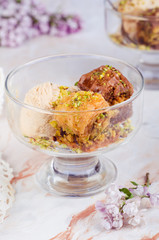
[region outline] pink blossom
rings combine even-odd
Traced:
[[[114,229],[120,229],[123,225],[123,218],[119,210],[119,207],[113,204],[105,204],[99,201],[97,202],[96,203],[96,209],[101,213],[102,217],[102,221],[101,223],[103,227],[107,230]]]
[[[159,194],[150,194],[150,201],[153,206],[159,206]]]
[[[96,204],[96,209],[101,215],[101,223],[104,227],[107,230],[116,229],[120,229],[121,227],[129,225],[135,227],[140,224],[141,224],[142,216],[142,212],[146,210],[147,206],[143,204],[142,198],[143,199],[144,198],[151,202],[152,206],[159,206],[159,194],[155,194],[156,186],[155,184],[150,185],[150,187],[146,185],[150,182],[148,176],[150,174],[146,174],[147,179],[145,184],[143,186],[138,184],[134,182],[130,182],[136,187],[132,188],[120,187],[114,184],[112,184],[107,188],[105,192],[106,196],[105,203],[98,201]],[[149,193],[149,189],[151,190]]]
[[[141,202],[141,199],[138,197],[134,197],[134,198],[127,200],[124,206],[123,207],[123,214],[129,217],[132,217],[138,213]]]
[[[128,203],[127,205],[127,202],[123,208],[123,214],[124,218],[128,218],[136,216],[134,215],[138,213],[138,209],[135,203],[133,201],[132,203]]]
[[[148,187],[139,185],[138,184],[137,188],[134,189],[132,188],[129,189],[134,196],[143,196],[147,195],[148,191]]]
[[[119,204],[119,201],[123,195],[119,190],[120,189],[116,186],[118,185],[112,184],[106,189],[105,193],[106,195],[106,202],[108,203],[115,204]]]
[[[141,221],[141,217],[139,208],[141,203],[141,199],[138,197],[134,197],[134,198],[127,200],[124,206],[123,205],[122,213],[123,211],[124,224],[127,225],[137,226]]]
[[[138,226],[141,222],[141,215],[139,211],[136,215],[128,219],[127,220],[127,224],[128,224],[134,227]]]

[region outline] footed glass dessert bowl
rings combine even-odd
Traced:
[[[7,109],[9,125],[17,138],[23,143],[29,147],[45,153],[49,155],[48,160],[43,165],[36,176],[38,181],[44,189],[51,193],[66,196],[86,196],[94,194],[104,190],[106,186],[115,180],[117,175],[117,171],[113,162],[105,157],[105,153],[125,143],[134,136],[140,127],[142,120],[143,88],[143,78],[139,71],[130,65],[120,60],[104,56],[92,55],[82,55],[66,55],[52,56],[35,60],[17,68],[10,73],[7,78],[5,84],[5,90],[7,98]]]
[[[122,47],[130,48],[138,51],[140,54],[139,60],[136,66],[142,73],[144,77],[147,88],[154,89],[159,89],[159,1],[149,0],[142,1],[140,0],[105,0],[105,14],[106,30],[108,35],[112,42]]]

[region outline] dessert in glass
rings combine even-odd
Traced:
[[[105,0],[105,17],[107,34],[114,43],[124,47],[135,49],[140,51],[140,57],[137,66],[141,71],[149,88],[153,88],[157,86],[159,82],[159,46],[159,1],[149,0]]]
[[[106,158],[105,153],[125,143],[135,135],[141,124],[142,120],[143,86],[143,78],[139,71],[130,65],[120,60],[104,56],[79,54],[77,55],[64,55],[52,56],[35,60],[17,68],[8,75],[5,85],[7,100],[8,121],[13,132],[20,141],[31,148],[45,153],[49,156],[47,160],[36,175],[38,181],[48,192],[64,196],[86,196],[94,194],[104,190],[106,186],[116,179],[117,172],[116,167],[112,161]]]

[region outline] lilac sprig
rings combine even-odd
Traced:
[[[62,37],[74,33],[78,32],[81,28],[81,21],[79,17],[75,15],[67,15],[60,13],[52,13],[42,4],[37,0],[0,0],[0,45],[8,47],[15,47],[20,45],[27,40],[34,38],[41,35],[48,35]]]
[[[96,209],[100,214],[102,219],[101,223],[106,230],[116,229],[120,229],[124,226],[132,226],[134,227],[140,224],[142,219],[142,213],[143,209],[141,206],[141,202],[143,198],[147,198],[152,206],[159,206],[159,194],[150,193],[149,188],[150,186],[149,175],[147,172],[146,177],[146,179],[144,185],[140,185],[135,182],[131,181],[131,184],[134,186],[130,188],[121,188],[114,184],[112,184],[107,188],[105,193],[106,197],[105,202],[97,201],[95,205]]]

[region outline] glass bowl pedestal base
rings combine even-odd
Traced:
[[[113,162],[106,158],[102,155],[98,156],[100,157],[95,156],[87,157],[77,157],[69,159],[69,161],[67,157],[54,157],[50,159],[44,164],[36,175],[38,183],[48,192],[54,194],[63,196],[74,197],[78,197],[89,196],[100,192],[104,190],[108,184],[116,180],[117,172],[116,167]]]

